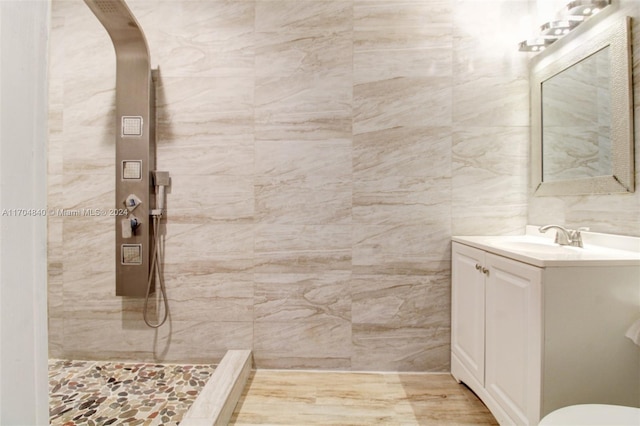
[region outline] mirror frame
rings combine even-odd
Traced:
[[[631,45],[631,18],[626,16],[609,23],[603,20],[592,26],[589,21],[573,31],[586,30],[575,35],[564,44],[562,39],[537,56],[532,63],[530,78],[531,84],[531,150],[532,185],[536,196],[626,193],[634,192],[634,143]],[[543,82],[593,54],[607,46],[611,47],[609,57],[611,81],[611,134],[613,175],[591,177],[544,182],[542,172],[542,102],[541,95]]]

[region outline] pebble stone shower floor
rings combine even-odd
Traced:
[[[82,361],[50,359],[49,364],[49,383],[50,425],[61,426],[86,425],[91,426],[122,425],[177,425],[189,408],[214,371],[216,365],[191,365]]]

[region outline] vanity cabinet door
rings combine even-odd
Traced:
[[[540,415],[541,381],[541,269],[526,264],[487,253],[485,257],[485,263],[488,270],[486,277],[486,317],[485,388],[516,424],[538,424]]]
[[[465,245],[453,243],[452,258],[452,330],[451,340],[452,352],[477,381],[481,387],[484,382],[485,358],[485,277],[478,267],[484,264],[485,252]],[[470,382],[466,384],[473,388],[474,383]]]

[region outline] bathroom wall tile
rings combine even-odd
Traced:
[[[389,176],[451,177],[451,127],[430,127],[412,126],[410,127],[397,127],[354,135],[353,142],[353,171],[355,179],[374,178]]]
[[[276,367],[280,361],[276,361],[275,365],[269,362],[270,359],[290,359],[291,368],[321,368],[323,364],[347,366],[347,361],[351,355],[351,322],[342,319],[332,318],[326,318],[321,320],[314,320],[275,322],[256,322],[254,326],[254,344],[253,348],[256,361],[266,368]]]
[[[517,43],[533,34],[536,29],[533,25],[529,28],[523,25],[523,17],[532,15],[532,3],[527,0],[490,0],[479,2],[472,0],[453,0],[453,28],[454,42],[453,46],[454,58],[454,74],[456,83],[471,83],[481,77],[495,77],[507,80],[514,79],[527,79],[529,71],[528,64],[531,57],[517,50]]]
[[[350,111],[320,111],[308,113],[279,113],[266,110],[256,109],[254,126],[256,139],[256,143],[266,140],[271,141],[322,141],[349,140],[352,136],[352,116]]]
[[[387,224],[410,225],[428,223],[438,218],[446,222],[451,215],[451,179],[447,177],[443,178],[432,178],[392,176],[376,179],[360,179],[354,182],[353,197],[353,220],[358,223],[372,225],[383,225]]]
[[[202,132],[206,132],[212,129],[223,134],[249,134],[253,117],[253,95],[254,87],[252,78],[242,77],[169,77],[161,76],[158,83],[156,104],[158,125],[158,136],[164,141],[180,135],[193,135],[193,128],[203,128]]]
[[[581,226],[585,226],[597,232],[607,232],[625,235],[639,235],[640,225],[638,218],[640,210],[640,197],[633,197],[630,193],[629,195],[612,198],[607,197],[605,202],[602,197],[588,196],[565,197],[565,218],[566,224],[576,228]]]
[[[310,274],[255,274],[255,284],[254,309],[256,322],[279,322],[317,320],[321,321],[334,319],[351,320],[350,271],[337,271],[335,272],[321,272]]]
[[[454,208],[459,205],[469,205],[471,200],[476,204],[481,206],[515,204],[525,204],[528,179],[527,175],[520,172],[527,169],[528,159],[528,128],[477,128],[467,127],[454,130],[453,139],[453,202]]]
[[[234,272],[239,273],[250,272],[253,265],[253,254],[254,238],[251,225],[239,224],[175,224],[170,222],[161,228],[164,243],[165,273],[170,274],[179,271],[188,271],[195,274],[222,273]]]
[[[352,370],[401,371],[419,371],[442,372],[449,371],[450,347],[449,342],[450,328],[438,323],[431,326],[408,326],[400,327],[390,326],[353,324],[353,345]]]
[[[338,87],[307,85],[306,88],[319,96],[322,88],[329,89],[331,94],[338,95],[343,92],[347,95],[351,92],[353,53],[353,37],[350,26],[328,33],[314,34],[305,32],[303,37],[299,34],[276,29],[259,33],[255,55],[256,67],[255,72],[257,87],[262,87],[261,96],[257,97],[258,105],[266,104],[279,91],[275,89],[287,90],[296,94],[295,87],[302,88],[305,82],[302,77],[312,75],[317,75],[319,84],[334,82]],[[285,82],[279,81],[277,77],[290,79],[291,88]]]
[[[152,66],[159,66],[162,73],[168,76],[249,76],[253,73],[254,13],[254,1],[240,1],[208,0],[177,2],[173,0],[161,1],[145,1],[135,0],[129,5],[146,33],[152,60]]]
[[[168,170],[172,176],[193,176],[214,175],[237,176],[249,176],[253,175],[254,155],[254,145],[253,134],[213,134],[207,135],[188,135],[175,139],[164,139],[158,141],[156,162],[158,170]]]
[[[55,105],[51,107],[50,106],[48,123],[50,123],[47,148],[47,170],[48,176],[58,175],[61,176],[63,172],[64,152],[63,154],[65,137],[62,131],[62,115],[63,105]]]
[[[351,188],[352,184],[348,179],[323,176],[312,176],[305,178],[274,178],[266,177],[256,178],[255,186],[255,205],[256,223],[274,223],[296,225],[349,224],[351,219],[352,192]]]
[[[80,75],[71,82],[67,79],[64,86],[64,106],[63,125],[66,132],[79,126],[93,128],[96,135],[101,135],[105,130],[110,131],[115,123],[115,75],[108,78],[102,78],[90,75]]]
[[[450,257],[449,241],[451,236],[449,218],[445,218],[418,225],[368,225],[354,224],[353,229],[353,272],[359,274],[366,274],[370,273],[400,275],[400,274],[417,275],[428,273],[443,261],[448,261]]]
[[[451,77],[413,77],[411,78],[399,78],[357,85],[354,88],[354,119],[353,128],[354,134],[358,134],[401,126],[451,126],[452,98]],[[426,115],[423,111],[430,111]]]
[[[253,275],[238,273],[195,273],[187,269],[183,269],[165,274],[165,284],[169,300],[170,311],[172,320],[179,321],[228,322],[253,322],[254,300],[254,288]]]
[[[48,316],[48,323],[47,338],[48,342],[48,356],[51,358],[64,358],[64,350],[63,346],[64,342],[64,319],[60,317]]]
[[[115,258],[111,256],[112,267],[105,271],[96,270],[89,274],[86,270],[70,269],[65,270],[64,277],[64,292],[65,318],[82,319],[125,320],[141,320],[144,303],[144,298],[124,298],[115,295],[115,282],[114,278],[115,266]],[[149,318],[153,318],[154,311],[152,302],[150,304]]]
[[[310,35],[333,33],[350,28],[352,24],[352,1],[336,0],[308,1],[290,0],[257,0],[256,5],[256,32],[267,32],[276,30],[292,34],[300,33]]]
[[[64,209],[68,210],[68,213],[77,213],[81,216],[89,216],[92,210],[99,209],[106,210],[114,208],[115,196],[114,173],[108,178],[99,174],[92,174],[88,173],[80,174],[67,174],[64,175],[62,204]]]
[[[337,140],[281,141],[261,141],[255,144],[255,176],[268,177],[295,178],[311,176],[316,176],[340,178],[350,178],[352,173],[352,143],[350,139]]]
[[[522,235],[526,225],[530,223],[527,219],[527,206],[525,203],[517,204],[477,205],[471,200],[464,202],[456,202],[452,210],[452,235]]]
[[[528,94],[529,84],[526,78],[510,79],[503,77],[479,77],[470,81],[454,85],[453,92],[453,120],[456,125],[475,126],[528,126],[529,114],[529,98]]]
[[[256,226],[254,230],[255,240],[255,272],[264,273],[304,273],[325,271],[349,271],[351,267],[351,227],[347,225],[298,225],[267,224]]]
[[[354,0],[354,25],[355,29],[370,28],[407,27],[412,28],[442,26],[446,27],[451,25],[452,13],[452,0],[401,0],[392,3],[378,0]]]
[[[251,322],[225,322],[213,323],[186,321],[173,321],[165,327],[154,329],[147,327],[142,320],[125,320],[66,319],[64,323],[64,356],[71,358],[93,358],[97,352],[104,359],[168,362],[183,362],[186,358],[196,362],[217,363],[228,349],[246,348],[251,346],[251,338],[253,327]]]
[[[62,164],[65,175],[85,175],[95,179],[100,175],[100,179],[110,183],[115,191],[115,174],[116,166],[115,143],[115,130],[114,126],[98,131],[94,127],[67,125],[65,129],[65,138],[62,144]],[[87,156],[87,152],[91,152],[91,156]]]
[[[171,210],[169,214],[171,224],[182,223],[194,224],[221,223],[227,222],[236,224],[252,222],[254,214],[254,193],[253,178],[242,176],[198,176],[174,174],[170,172],[172,177],[170,190],[167,195],[167,202],[166,207]]]
[[[444,77],[451,76],[452,72],[451,27],[446,25],[411,27],[401,25],[396,28],[383,27],[379,28],[355,29],[354,34],[354,45],[353,62],[354,84],[361,84],[401,77]]]
[[[93,79],[97,82],[109,80],[115,88],[115,71],[116,57],[112,42],[104,28],[84,2],[73,1],[62,1],[56,0],[56,8],[64,18],[64,30],[63,37],[65,61],[65,76],[68,83],[81,76]],[[72,84],[67,84],[65,88],[73,87]],[[93,89],[87,93],[94,93]]]
[[[435,269],[427,275],[389,275],[385,276],[371,275],[355,275],[352,280],[351,290],[352,308],[352,320],[354,324],[363,324],[391,326],[431,326],[439,324],[445,327],[450,327],[450,273],[444,264],[442,270]]]
[[[114,248],[115,244],[114,217],[69,216],[64,218],[63,225],[63,268],[66,280],[66,271],[83,271],[88,278],[97,271],[113,271],[115,258]]]

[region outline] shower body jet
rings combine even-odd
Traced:
[[[149,49],[143,32],[124,0],[85,0],[85,2],[105,28],[113,43],[116,55],[116,167],[115,186],[116,190],[115,211],[123,213],[115,219],[116,235],[116,296],[145,297],[150,269],[151,248],[154,240],[150,216],[151,208],[155,201],[153,184],[150,171],[155,170],[155,84],[150,64]]]

